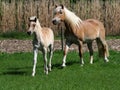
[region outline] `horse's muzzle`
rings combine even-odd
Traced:
[[[52,20],[52,23],[55,25],[57,25],[57,20]]]
[[[31,35],[31,31],[27,31],[27,34],[30,35]]]

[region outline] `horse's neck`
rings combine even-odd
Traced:
[[[81,19],[72,12],[67,9],[65,9],[65,22],[64,20],[66,28],[66,29],[65,33],[70,34],[71,34],[78,37],[78,34],[76,33],[80,32],[78,30],[82,30],[82,26],[81,28],[83,21]],[[81,32],[82,32],[83,31],[81,31]]]
[[[38,40],[42,41],[42,28],[38,20],[37,21],[35,29],[37,30],[35,30],[35,34],[34,38]]]
[[[82,20],[72,12],[70,11],[66,8],[64,8],[65,12],[65,22],[69,23],[71,26],[75,26],[83,22],[82,21]]]
[[[71,29],[74,33],[75,31],[74,30],[79,27],[80,27],[80,25],[82,22],[82,20],[72,12],[70,11],[66,8],[64,8],[65,12],[65,23],[67,23],[67,27],[68,25],[70,29],[69,30]]]

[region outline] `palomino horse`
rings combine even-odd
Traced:
[[[66,28],[65,33],[66,43],[64,51],[63,63],[62,65],[63,67],[66,66],[66,56],[69,48],[73,43],[78,45],[79,49],[80,62],[82,66],[84,64],[83,57],[82,52],[83,54],[82,48],[84,43],[88,43],[87,44],[90,54],[90,62],[92,65],[93,61],[93,56],[92,41],[95,40],[97,41],[98,48],[99,52],[100,53],[98,54],[103,56],[105,61],[107,62],[109,61],[107,57],[109,56],[108,47],[108,46],[105,40],[105,30],[103,24],[101,22],[94,19],[90,19],[83,21],[77,16],[72,12],[65,7],[66,6],[61,5],[57,6],[56,4],[54,11],[54,17],[52,21],[55,25],[61,22],[62,20],[64,23]]]
[[[36,75],[35,74],[35,72],[37,61],[37,59],[38,49],[42,51],[44,59],[44,71],[47,75],[48,74],[48,70],[51,71],[51,61],[53,53],[54,36],[53,31],[49,28],[42,28],[39,21],[36,16],[33,16],[29,18],[29,30],[27,32],[29,35],[34,34],[33,45],[34,59],[32,76]],[[49,68],[47,66],[47,51],[49,48],[50,53]]]

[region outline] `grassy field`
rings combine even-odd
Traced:
[[[16,31],[12,31],[10,32],[0,33],[0,39],[21,39],[19,40],[31,39],[33,37],[31,37],[26,33],[28,32],[22,32]]]
[[[47,75],[44,74],[43,69],[43,62],[42,55],[39,53],[36,76],[34,77],[31,76],[32,68],[32,53],[13,53],[15,54],[0,53],[0,90],[120,90],[120,79],[119,81],[120,75],[120,60],[119,58],[120,52],[114,51],[110,51],[111,56],[109,57],[110,61],[109,63],[104,63],[103,59],[98,58],[97,53],[94,53],[94,64],[92,65],[89,64],[89,59],[88,61],[89,55],[90,54],[86,53],[84,55],[85,64],[82,68],[79,63],[79,58],[78,53],[74,51],[68,53],[67,62],[67,67],[63,68],[61,68],[62,58],[62,52],[60,51],[55,51],[54,54],[52,62],[52,72],[51,72]]]
[[[26,33],[26,32],[12,31],[10,32],[0,33],[0,40],[3,39],[1,40],[6,39],[14,39],[25,40],[28,39],[26,40],[31,39],[33,38]],[[120,35],[116,36],[112,35],[114,36],[106,36],[106,38],[107,40],[112,39],[120,39]],[[55,36],[56,41],[57,40],[60,40],[61,39],[60,36],[59,34],[59,36]],[[32,36],[33,36],[33,35],[32,34]]]

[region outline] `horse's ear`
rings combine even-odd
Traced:
[[[35,17],[34,21],[36,22],[37,21],[37,17]]]
[[[55,5],[55,8],[57,8],[57,5]]]
[[[63,8],[61,9],[64,9],[64,5],[62,4],[59,5]]]
[[[30,21],[30,17],[29,16],[28,21]]]

